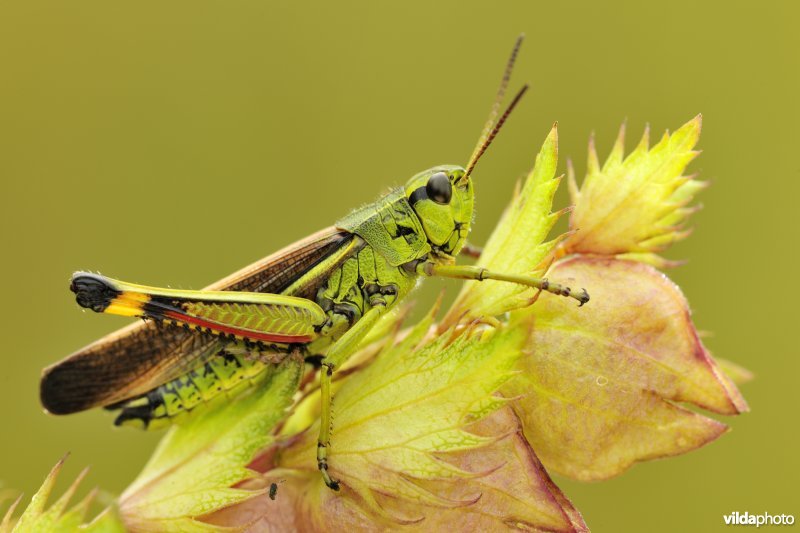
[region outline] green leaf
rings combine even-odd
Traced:
[[[432,323],[430,314],[402,340],[379,355],[371,365],[347,378],[335,396],[333,432],[330,455],[330,473],[366,502],[373,502],[376,493],[389,494],[406,503],[446,506],[461,505],[467,503],[451,501],[423,488],[418,481],[468,478],[478,474],[454,466],[437,454],[478,448],[488,445],[494,438],[475,436],[466,427],[504,405],[506,400],[493,394],[513,373],[512,369],[525,335],[521,330],[481,331],[471,329],[440,336],[429,342],[424,341]],[[279,460],[280,467],[310,471],[319,484],[315,458],[317,422]],[[373,511],[380,512],[380,506],[369,505]],[[412,506],[405,509],[414,514]]]
[[[554,224],[565,211],[551,212],[553,198],[561,179],[555,177],[558,154],[558,125],[554,125],[536,158],[534,166],[526,178],[521,188],[516,191],[510,203],[483,250],[478,265],[498,272],[533,275],[540,278],[549,266],[549,259],[553,250],[564,236],[548,241],[544,241]],[[480,283],[467,282],[442,323],[442,327],[448,327],[460,319],[466,321],[481,318],[493,317],[528,304],[533,300],[536,290],[512,283],[486,280]]]
[[[72,482],[60,499],[48,509],[47,502],[50,496],[66,457],[60,460],[49,473],[44,482],[12,529],[12,516],[16,507],[21,500],[21,495],[8,510],[0,526],[0,533],[6,533],[12,531],[16,533],[41,532],[67,533],[81,531],[88,531],[100,533],[114,533],[126,531],[115,511],[109,508],[105,510],[94,520],[88,524],[84,522],[87,513],[97,491],[91,491],[78,503],[71,508],[67,507],[89,469],[86,469]]]
[[[518,419],[508,407],[503,407],[470,426],[468,431],[489,441],[483,446],[441,454],[449,463],[465,471],[481,472],[481,475],[452,479],[412,479],[413,484],[450,503],[439,506],[428,502],[411,503],[397,498],[390,493],[375,492],[368,504],[347,487],[335,493],[320,483],[317,472],[293,472],[282,469],[266,474],[262,479],[247,482],[251,488],[266,488],[272,483],[280,483],[274,500],[263,494],[207,518],[216,525],[227,527],[247,527],[254,531],[355,531],[400,530],[412,533],[434,531],[501,531],[512,529],[527,531],[572,532],[588,531],[579,513],[551,480],[522,434]],[[400,526],[395,516],[399,511],[411,516]],[[369,506],[379,506],[378,515]],[[387,519],[387,513],[392,513],[394,519]]]
[[[593,139],[590,143],[587,174],[579,190],[572,169],[568,173],[571,194],[575,207],[570,217],[570,229],[576,232],[564,242],[564,252],[569,253],[615,255],[646,262],[661,267],[673,264],[657,255],[671,244],[686,237],[691,232],[685,228],[686,219],[698,208],[689,206],[696,193],[705,187],[706,183],[698,181],[691,175],[683,175],[685,168],[699,153],[693,149],[699,139],[702,118],[698,115],[671,135],[666,133],[656,145],[649,149],[649,133],[645,132],[638,146],[624,158],[624,125],[606,162],[600,168]]]
[[[202,516],[254,496],[259,492],[234,487],[257,474],[246,467],[258,451],[274,440],[271,431],[278,422],[284,418],[298,385],[303,365],[302,358],[289,357],[275,368],[264,383],[251,392],[233,400],[223,397],[218,403],[170,430],[141,474],[120,498],[120,508],[126,524],[137,529],[153,529],[163,531],[204,531],[212,528],[198,519]]]
[[[460,529],[491,531],[513,527],[531,530],[574,532],[587,530],[578,512],[555,486],[524,439],[519,420],[507,406],[509,400],[495,393],[517,374],[514,370],[528,333],[520,328],[466,327],[434,336],[432,312],[411,330],[387,343],[370,365],[344,378],[335,394],[329,471],[343,486],[338,493],[327,488],[320,478],[315,459],[318,422],[279,448],[278,467],[245,484],[253,490],[264,490],[272,483],[281,483],[274,501],[265,493],[207,517],[208,522],[227,527],[251,527],[258,530],[369,530],[401,527],[409,531],[434,531],[456,526]]]

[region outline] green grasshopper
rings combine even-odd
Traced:
[[[290,356],[320,359],[321,419],[317,453],[318,465],[326,485],[337,491],[340,485],[328,473],[331,420],[331,376],[354,352],[378,319],[411,291],[420,278],[435,276],[479,281],[489,279],[515,283],[574,298],[582,305],[590,299],[586,292],[525,275],[498,273],[482,268],[455,264],[456,255],[475,251],[465,243],[472,224],[474,191],[471,173],[528,87],[524,85],[496,121],[521,41],[521,36],[514,46],[483,133],[466,166],[441,165],[421,172],[377,201],[356,210],[335,224],[202,290],[176,290],[136,285],[85,272],[74,273],[70,287],[79,305],[94,311],[146,319],[98,340],[43,371],[40,401],[51,414],[68,414],[99,406],[121,410],[114,424],[159,428],[190,412],[195,407],[222,395],[231,396],[263,379],[279,361]]]

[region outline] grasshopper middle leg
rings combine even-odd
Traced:
[[[330,451],[330,440],[332,425],[332,404],[331,383],[333,374],[356,350],[361,341],[373,327],[385,310],[386,306],[384,302],[377,302],[368,310],[358,322],[333,344],[322,361],[320,377],[321,407],[320,428],[317,449],[317,459],[318,467],[327,486],[334,490],[339,490],[339,482],[331,477],[328,471],[328,459]]]

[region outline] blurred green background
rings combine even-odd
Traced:
[[[796,344],[797,196],[800,191],[798,148],[800,76],[799,8],[793,2],[570,2],[473,2],[313,3],[175,1],[167,3],[49,2],[0,2],[0,159],[3,302],[0,321],[3,349],[0,376],[0,481],[30,495],[57,458],[71,450],[66,477],[91,464],[89,484],[120,492],[141,469],[160,435],[111,428],[112,417],[99,410],[62,418],[44,415],[38,403],[39,370],[127,321],[80,312],[67,288],[72,270],[93,269],[124,280],[196,289],[331,222],[421,169],[440,163],[463,163],[478,137],[510,46],[519,31],[528,34],[511,88],[530,80],[533,89],[477,170],[478,217],[473,240],[483,243],[507,200],[515,180],[527,169],[553,121],[559,120],[561,169],[570,155],[582,174],[588,135],[594,129],[604,158],[623,119],[628,119],[630,149],[648,121],[656,136],[703,112],[702,156],[690,167],[715,184],[700,196],[706,208],[694,217],[695,234],[669,252],[670,258],[689,258],[691,263],[670,273],[689,297],[698,327],[714,334],[705,341],[716,354],[748,366],[758,379],[742,388],[754,412],[729,421],[734,431],[703,449],[678,458],[639,465],[618,479],[588,485],[556,479],[595,531],[722,531],[722,515],[735,511],[800,514],[797,495],[800,471],[797,383],[800,366]],[[416,295],[427,303],[443,284],[455,293],[457,284],[432,282]],[[566,205],[566,191],[559,192],[558,206]]]

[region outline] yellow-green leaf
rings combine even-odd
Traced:
[[[51,506],[47,509],[47,502],[66,458],[62,458],[52,469],[28,506],[12,528],[12,516],[21,499],[21,495],[8,510],[0,525],[0,533],[6,533],[12,531],[16,533],[38,532],[69,533],[73,532],[120,533],[125,530],[114,510],[108,508],[90,523],[85,523],[85,518],[97,492],[92,490],[79,502],[70,508],[67,507],[89,469],[86,469],[73,481],[62,496]]]
[[[557,296],[543,295],[535,305],[512,315],[512,326],[528,324],[532,331],[529,354],[521,360],[525,372],[503,389],[508,394],[521,395],[514,408],[522,419],[527,438],[548,468],[577,479],[592,480],[615,476],[637,461],[680,454],[706,444],[725,431],[725,425],[676,405],[686,402],[720,414],[736,414],[747,410],[747,405],[733,383],[721,371],[697,337],[685,299],[677,287],[653,267],[637,262],[595,257],[573,257],[555,264],[551,274],[560,279],[580,279],[593,296],[589,305],[580,308]]]
[[[698,140],[702,118],[698,115],[670,136],[667,132],[655,146],[649,148],[649,136],[646,130],[637,148],[624,158],[624,126],[605,164],[600,168],[593,141],[590,143],[587,174],[579,190],[572,169],[568,174],[574,210],[570,217],[570,229],[576,231],[563,243],[566,253],[613,255],[625,254],[625,258],[638,260],[665,267],[671,263],[657,255],[672,243],[686,237],[689,232],[684,226],[687,219],[697,208],[689,206],[696,193],[707,185],[683,173],[689,163],[699,152],[693,150]]]
[[[380,355],[371,365],[348,378],[335,395],[329,471],[349,489],[368,502],[378,491],[408,502],[445,506],[461,505],[466,502],[452,502],[422,488],[418,480],[464,478],[479,474],[459,469],[435,454],[485,446],[492,439],[478,437],[466,430],[466,426],[502,406],[505,400],[493,394],[509,378],[525,334],[521,330],[496,332],[467,330],[439,337],[421,347],[419,343],[430,327],[430,317],[422,321],[405,339]],[[316,435],[319,424],[315,424],[296,445],[290,448],[280,461],[282,467],[315,471]]]
[[[451,463],[465,471],[483,471],[484,475],[468,477],[458,482],[446,479],[413,480],[426,490],[452,502],[467,502],[463,505],[434,506],[428,503],[419,503],[408,509],[418,514],[417,519],[401,525],[369,511],[351,491],[335,493],[318,482],[316,473],[294,475],[276,471],[268,473],[261,479],[248,482],[253,489],[266,488],[272,483],[280,483],[274,501],[265,494],[214,514],[208,520],[217,525],[229,527],[247,526],[256,531],[382,531],[399,529],[413,533],[433,531],[495,531],[512,530],[562,532],[588,531],[579,513],[553,483],[523,436],[518,419],[509,408],[505,407],[470,426],[470,432],[492,438],[488,444],[479,448],[448,452],[446,456]],[[387,512],[397,511],[398,503],[392,495],[376,493],[372,503],[386,508]]]
[[[340,492],[333,492],[323,484],[315,463],[317,424],[292,440],[277,461],[278,467],[244,485],[252,490],[265,490],[273,483],[280,483],[275,500],[265,494],[215,513],[206,520],[220,526],[235,527],[248,526],[263,530],[378,531],[400,527],[409,531],[434,531],[449,528],[490,531],[512,528],[566,532],[587,530],[578,512],[552,482],[523,436],[519,420],[495,391],[515,376],[514,367],[527,336],[524,329],[463,328],[431,339],[432,314],[427,316],[397,343],[389,343],[369,366],[347,377],[335,396],[329,472],[343,484]]]
[[[488,269],[506,273],[525,274],[539,277],[549,268],[548,259],[560,238],[545,242],[546,238],[556,221],[565,211],[551,212],[553,198],[561,179],[555,177],[558,154],[558,127],[554,125],[536,158],[534,166],[519,190],[515,191],[513,198],[484,248],[478,265]],[[535,294],[534,290],[517,284],[487,280],[480,283],[467,282],[442,324],[445,328],[460,319],[467,321],[478,318],[490,318],[528,304]]]

